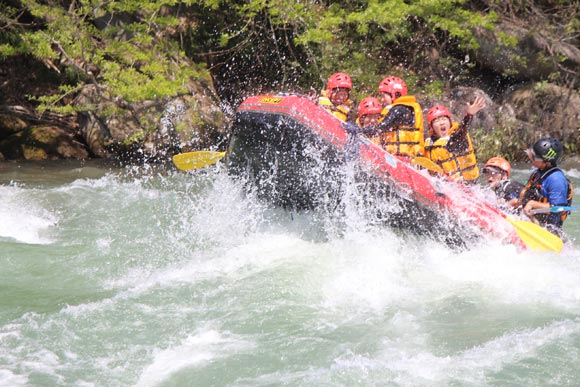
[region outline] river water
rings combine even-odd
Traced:
[[[370,224],[350,213],[339,220],[272,209],[244,192],[219,165],[191,173],[147,167],[117,168],[94,162],[55,162],[44,164],[0,163],[0,386],[507,386],[576,386],[580,384],[580,248],[567,245],[562,254],[522,252],[493,240],[485,240],[466,250],[457,250],[421,237],[405,236],[395,230]],[[580,215],[572,214],[564,228],[573,240],[580,238]],[[573,168],[565,171],[580,188],[580,172]],[[521,167],[514,174],[523,180],[528,171]]]

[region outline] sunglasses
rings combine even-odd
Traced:
[[[495,167],[488,167],[490,166],[483,168],[483,171],[486,175],[491,176],[489,175],[494,176],[501,175],[505,172]]]

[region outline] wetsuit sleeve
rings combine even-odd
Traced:
[[[415,122],[415,117],[413,108],[405,105],[394,105],[389,111],[381,123],[375,126],[363,128],[361,132],[368,136],[375,136],[381,133],[394,130],[402,126],[407,126],[412,127]]]
[[[468,149],[469,147],[468,137],[467,136],[469,127],[473,118],[473,116],[467,113],[459,125],[458,129],[454,131],[451,135],[446,147],[449,152],[454,153],[460,153]]]
[[[413,127],[415,122],[415,116],[413,108],[409,106],[403,105],[394,105],[389,111],[382,122],[378,125],[380,132],[390,131],[396,129],[401,126]]]

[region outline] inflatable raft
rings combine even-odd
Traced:
[[[434,176],[405,159],[390,154],[363,136],[346,132],[342,122],[305,96],[289,94],[251,96],[241,103],[236,112],[226,159],[227,167],[231,174],[244,177],[261,198],[276,206],[299,211],[341,211],[345,196],[354,187],[359,202],[363,202],[373,216],[391,226],[424,234],[451,244],[458,244],[487,235],[515,245],[522,249],[558,250],[562,247],[544,246],[542,240],[553,235],[532,223],[514,219],[461,184],[445,176]]]

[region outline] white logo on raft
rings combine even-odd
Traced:
[[[385,161],[390,165],[393,167],[396,167],[397,165],[397,161],[391,154],[387,153],[385,153]]]

